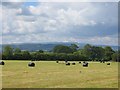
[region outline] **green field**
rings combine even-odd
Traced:
[[[2,87],[5,88],[118,88],[118,63],[112,61],[110,66],[105,63],[94,62],[90,62],[89,65],[89,67],[83,67],[81,63],[80,65],[77,61],[75,65],[66,66],[62,61],[60,64],[58,64],[54,61],[43,61],[35,62],[36,66],[37,67],[32,68],[27,66],[29,61],[5,61],[5,65],[0,67],[2,67]]]

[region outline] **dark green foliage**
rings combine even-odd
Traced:
[[[8,45],[4,47],[3,51],[3,55],[4,59],[8,59],[9,60],[13,58],[13,48],[10,48],[12,47]]]
[[[119,51],[117,53],[116,51],[113,55],[112,53],[112,61],[120,62],[120,51]]]
[[[2,60],[2,53],[0,53],[0,60]]]
[[[44,51],[42,50],[37,51],[40,53],[44,53]]]
[[[88,44],[86,46],[85,44],[84,51],[85,52],[83,52],[86,57],[90,60],[94,61],[98,61],[102,59],[103,57],[104,59],[104,53],[105,53],[103,48],[102,47],[92,46]]]
[[[53,50],[54,53],[73,53],[73,49],[67,46],[63,45],[58,45],[54,47]]]
[[[24,60],[24,58],[22,54],[23,53],[15,53],[13,57],[15,57],[12,59],[19,60]]]
[[[21,52],[22,51],[18,48],[15,48],[14,53],[15,54],[20,54]]]
[[[75,44],[71,44],[71,46],[69,46],[72,50],[72,52],[78,51],[77,50],[79,47]]]
[[[11,60],[9,59],[18,60],[32,60],[36,61],[43,60],[47,60],[51,61],[52,60],[57,61],[55,60],[64,61],[99,61],[104,62],[105,60],[108,61],[110,60],[115,61],[120,61],[120,51],[116,52],[112,50],[112,48],[108,46],[104,48],[103,47],[93,46],[89,44],[85,45],[83,49],[78,49],[78,46],[75,44],[71,44],[70,46],[60,45],[58,45],[53,48],[53,52],[45,52],[42,50],[41,50],[34,52],[30,52],[26,50],[24,51],[22,51],[18,48],[14,49],[9,46],[5,46],[3,50],[3,52],[1,56],[3,60]]]
[[[31,59],[31,55],[30,55],[29,51],[22,51],[21,54],[22,52],[22,56],[24,60],[30,60]]]
[[[112,60],[112,54],[114,54],[114,52],[110,46],[107,46],[104,48],[105,52],[105,60],[110,61],[108,60]]]

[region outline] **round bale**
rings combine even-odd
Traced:
[[[81,62],[78,63],[81,64]]]
[[[103,63],[105,63],[104,59],[102,62]]]
[[[86,63],[84,60],[83,63]]]
[[[1,60],[0,65],[4,65],[6,64],[2,61]]]
[[[56,63],[59,63],[58,59],[57,61],[56,59]]]
[[[75,65],[75,63],[72,63],[72,65]]]
[[[66,63],[67,66],[71,64],[70,63]]]
[[[31,62],[29,62],[28,65],[30,67],[35,67],[35,63]]]
[[[86,61],[84,64],[83,62],[83,67],[88,67],[88,63]]]
[[[65,59],[65,63],[68,63],[67,59],[66,61]]]
[[[102,61],[99,62],[102,63]]]

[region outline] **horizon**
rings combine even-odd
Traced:
[[[0,44],[1,45],[18,45],[31,44],[83,44],[84,45],[89,44],[95,46],[114,46],[112,47],[116,46],[114,47],[119,47],[120,45],[114,45],[102,44],[98,44],[86,43],[72,42],[41,42],[33,43],[27,42],[29,43],[8,43],[2,44],[4,43]]]

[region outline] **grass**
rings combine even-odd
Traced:
[[[2,67],[2,87],[5,88],[118,88],[118,63],[112,62],[110,66],[105,63],[93,62],[95,63],[90,62],[89,67],[82,67],[82,65],[77,62],[76,61],[76,65],[73,65],[67,66],[64,64],[63,63],[59,64],[53,61],[43,61],[35,62],[36,66],[32,68],[27,66],[29,61],[5,61],[5,65],[0,67]]]

